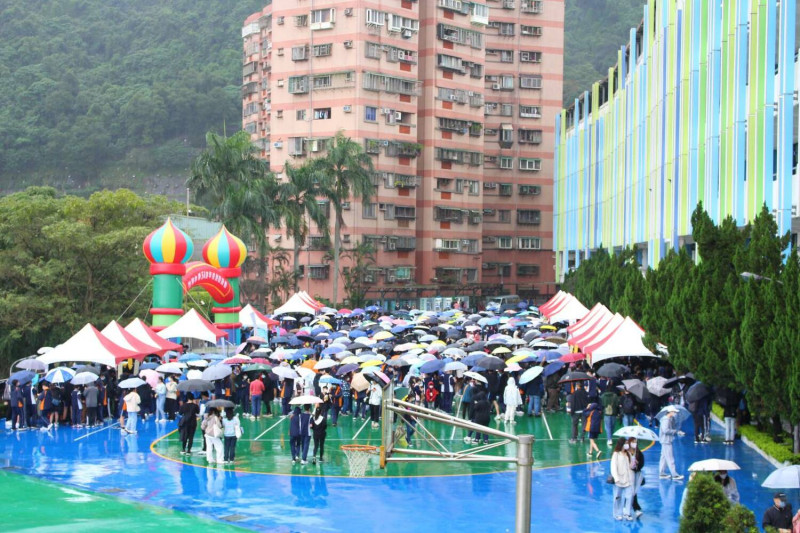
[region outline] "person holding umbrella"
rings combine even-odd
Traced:
[[[182,405],[179,411],[180,416],[180,420],[178,424],[182,446],[181,455],[187,455],[191,454],[191,449],[193,444],[193,440],[197,427],[197,417],[200,413],[200,409],[196,398],[190,396],[187,402]]]
[[[659,435],[659,441],[661,445],[661,454],[659,466],[659,475],[661,479],[683,480],[684,476],[678,474],[675,465],[673,450],[673,442],[676,434],[679,434],[675,416],[678,410],[671,406],[666,408],[667,414],[661,420]],[[670,474],[666,472],[668,467]]]
[[[168,415],[168,419],[171,421],[175,419],[175,416],[178,409],[177,394],[177,384],[172,377],[166,377],[166,397],[165,404]]]
[[[251,410],[250,417],[257,421],[261,413],[261,403],[265,387],[264,382],[258,377],[257,377],[251,381],[249,386],[249,390],[251,405]]]
[[[380,410],[382,399],[382,389],[377,383],[372,382],[368,391],[368,399],[370,410],[370,415],[372,423],[371,426],[374,429],[379,427]]]
[[[728,471],[724,470],[720,470],[714,475],[714,480],[721,485],[726,497],[732,505],[736,505],[740,503],[740,498],[736,482],[733,478],[728,475]]]
[[[588,395],[584,388],[582,381],[575,381],[575,389],[568,400],[567,409],[571,414],[572,422],[572,435],[569,443],[573,444],[577,442],[578,427],[581,426],[581,440],[585,440],[585,429],[582,424],[584,410],[589,403]]]
[[[11,392],[10,397],[12,424],[11,431],[17,431],[17,424],[19,424],[19,429],[22,430],[26,429],[24,410],[24,401],[22,389],[19,384],[19,380],[14,379],[11,384],[12,389]]]

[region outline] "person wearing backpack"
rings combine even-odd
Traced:
[[[607,446],[613,446],[613,442],[612,438],[614,430],[615,422],[619,412],[620,399],[619,396],[613,388],[609,387],[601,395],[600,399],[603,406],[604,423],[607,439]]]
[[[620,408],[622,412],[622,422],[623,426],[632,426],[636,412],[636,402],[632,394],[624,390],[620,402]]]

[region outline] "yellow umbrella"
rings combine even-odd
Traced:
[[[511,353],[510,349],[503,346],[497,348],[492,351],[492,354],[498,354]]]
[[[328,329],[332,330],[333,328],[328,322],[324,321],[321,321],[316,324],[323,327],[325,327]]]
[[[550,325],[543,325],[539,327],[540,331],[555,331],[558,329],[554,326]]]
[[[341,361],[341,364],[357,364],[361,361],[359,361],[359,357],[354,355],[352,355],[345,358]]]
[[[373,340],[374,339],[378,341],[393,338],[394,336],[391,332],[387,331],[380,331],[373,336]]]
[[[521,354],[523,355],[517,355],[512,357],[506,361],[506,365],[510,365],[514,363],[517,363],[530,356],[526,354]]]
[[[361,364],[361,368],[364,368],[372,366],[377,366],[383,364],[383,362],[379,360],[371,360],[365,362]]]
[[[431,341],[430,346],[440,345],[445,346],[446,346],[446,343],[444,341],[440,340],[436,340],[432,342]]]

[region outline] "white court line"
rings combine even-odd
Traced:
[[[355,440],[358,436],[359,434],[370,421],[370,419],[366,419],[360,429],[358,430],[352,438],[351,440]]]
[[[283,422],[287,415],[282,415],[280,419],[274,424],[268,428],[254,439],[252,440],[256,441],[257,440],[272,429],[278,425],[282,422]]]
[[[119,425],[119,423],[118,422],[100,429],[86,434],[74,439],[74,442],[82,439],[94,434],[101,432]]]
[[[550,438],[550,440],[554,440],[548,423],[546,419],[545,411],[543,408],[541,411],[542,418],[545,424],[548,433]]]

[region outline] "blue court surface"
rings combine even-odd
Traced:
[[[509,472],[469,475],[441,476],[352,478],[299,475],[253,473],[185,464],[153,451],[153,443],[176,429],[175,422],[159,425],[151,421],[140,423],[139,434],[124,436],[115,428],[92,432],[61,427],[50,432],[34,431],[0,434],[0,467],[69,487],[113,495],[124,500],[175,510],[256,531],[290,532],[379,531],[387,532],[512,531],[514,527],[515,473]],[[685,482],[658,479],[659,444],[646,449],[645,484],[638,495],[645,514],[636,522],[616,522],[612,516],[612,486],[605,483],[609,468],[607,452],[603,460],[566,466],[534,467],[532,494],[532,531],[591,532],[625,531],[648,532],[678,531],[678,513]],[[723,445],[719,426],[715,428],[712,444],[695,445],[687,422],[687,436],[676,440],[675,451],[678,467],[683,474],[693,461],[714,457],[735,460],[743,470],[731,473],[737,482],[743,504],[754,510],[759,524],[763,511],[771,504],[771,491],[759,485],[774,468],[755,452],[738,441],[732,448]],[[554,435],[553,447],[563,446],[567,435]],[[13,501],[5,501],[5,512],[13,510]],[[545,439],[539,439],[536,446],[548,446]],[[604,439],[598,443],[606,451]]]

